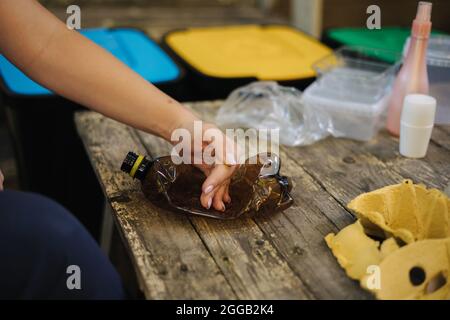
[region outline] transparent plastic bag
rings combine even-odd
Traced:
[[[245,128],[266,129],[279,129],[280,144],[291,146],[309,145],[329,135],[330,119],[326,113],[314,111],[309,107],[305,108],[304,104],[301,102],[302,92],[292,87],[284,87],[279,85],[275,82],[263,82],[254,82],[246,86],[234,90],[220,108],[216,117],[216,123],[223,128]]]

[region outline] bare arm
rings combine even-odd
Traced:
[[[173,130],[177,128],[192,128],[192,123],[197,119],[190,111],[145,80],[109,53],[75,31],[70,30],[59,20],[35,0],[0,0],[0,52],[32,79],[59,94],[114,119],[150,133],[158,135],[169,141]],[[200,199],[204,207],[214,206],[218,210],[225,210],[224,203],[231,200],[228,194],[229,179],[235,170],[235,166],[227,167],[222,164],[214,166],[206,171],[207,178],[204,183]]]
[[[148,132],[156,134],[168,140],[172,130],[195,118],[191,112],[159,90],[105,50],[90,41],[75,31],[70,30],[59,20],[35,0],[0,0],[0,51],[13,63],[34,80],[61,95],[117,120]]]

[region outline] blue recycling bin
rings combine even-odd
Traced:
[[[18,164],[20,185],[22,189],[42,193],[61,203],[74,213],[86,226],[95,237],[99,234],[104,197],[75,128],[73,117],[74,111],[83,110],[82,106],[62,98],[31,80],[0,54],[0,80],[1,94],[9,130],[13,140]],[[136,72],[168,94],[179,100],[188,100],[182,81],[184,72],[169,55],[142,31],[132,28],[117,28],[103,29],[86,29],[79,32],[110,52]]]

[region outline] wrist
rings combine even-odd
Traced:
[[[172,141],[172,135],[175,130],[180,129],[185,129],[189,131],[189,132],[193,132],[194,126],[194,121],[200,121],[200,119],[193,114],[190,110],[180,105],[180,110],[176,110],[174,113],[176,116],[171,121],[169,126],[166,127],[165,132],[163,138],[172,144],[177,144],[179,141]]]

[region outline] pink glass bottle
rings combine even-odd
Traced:
[[[426,54],[429,36],[431,29],[431,13],[432,3],[428,2],[419,2],[416,18],[413,21],[409,48],[402,67],[395,80],[389,103],[387,119],[387,129],[392,135],[399,136],[400,128],[400,121],[404,98],[407,94],[414,93],[428,94],[429,87],[426,60]]]

